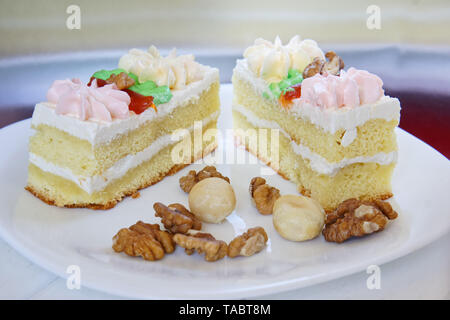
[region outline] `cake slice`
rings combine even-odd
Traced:
[[[112,70],[101,70],[94,73],[87,85],[76,79],[55,81],[47,93],[47,102],[37,103],[32,118],[33,133],[29,143],[29,169],[26,189],[47,203],[63,207],[84,207],[96,209],[107,209],[113,207],[126,196],[133,195],[140,189],[151,185],[172,174],[214,150],[216,146],[216,141],[201,139],[203,133],[216,127],[219,110],[219,73],[217,69],[198,64],[192,55],[177,56],[175,50],[166,57],[162,57],[154,46],[147,51],[132,49],[120,59],[119,68]],[[180,145],[188,146],[190,152],[184,152]],[[195,141],[194,136],[201,137]]]
[[[397,156],[397,144],[394,129],[398,125],[400,116],[400,100],[384,95],[381,78],[366,71],[351,68],[345,72],[343,60],[333,52],[323,53],[314,40],[302,40],[296,35],[286,46],[277,38],[274,43],[260,38],[244,52],[244,59],[238,60],[233,73],[233,125],[238,142],[244,145],[249,151],[274,168],[279,174],[297,184],[300,192],[317,200],[328,211],[333,210],[343,201],[350,198],[358,198],[362,200],[386,199],[392,196],[391,179]],[[276,129],[279,135],[267,133],[267,142],[250,143],[254,134],[261,141],[260,129]]]

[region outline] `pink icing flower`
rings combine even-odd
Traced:
[[[81,83],[80,79],[65,80],[56,80],[47,92],[47,97],[48,101],[56,104],[56,113],[61,114],[74,116],[82,120],[87,120],[89,119],[110,122],[115,118],[123,119],[129,117],[129,111],[128,106],[131,100],[129,96],[126,92],[117,89],[115,84],[106,85],[98,88],[96,79],[93,83],[91,87]]]
[[[319,74],[317,74],[312,77],[305,79],[302,83],[302,94],[300,99],[306,102],[320,107],[327,108],[333,108],[337,106],[337,97],[335,87],[335,83],[336,79],[329,77],[325,77]]]
[[[327,109],[331,108],[348,107],[353,108],[363,104],[376,102],[380,97],[384,95],[383,84],[380,78],[375,75],[363,70],[358,70],[354,68],[350,68],[348,72],[342,71],[340,76],[328,75],[323,75],[317,74],[312,77],[305,79],[302,83],[302,92],[301,101]]]
[[[379,77],[364,70],[358,70],[354,68],[350,68],[347,72],[346,75],[357,83],[359,90],[359,95],[361,104],[373,103],[377,101],[380,97],[384,95],[383,84],[382,80]]]

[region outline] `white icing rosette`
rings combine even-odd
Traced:
[[[182,89],[191,83],[202,79],[204,74],[204,68],[200,64],[196,62],[193,55],[183,55],[177,56],[175,48],[172,50],[167,57],[162,57],[156,47],[151,46],[147,52],[137,49],[132,49],[119,60],[119,68],[125,69],[127,72],[131,72],[138,76],[139,82],[144,82],[150,80],[154,81],[159,86],[166,85],[171,89]]]
[[[309,63],[315,58],[325,59],[323,52],[318,46],[316,42],[309,39],[301,40],[299,36],[294,36],[287,45],[283,45],[278,35],[273,43],[267,40],[260,38],[256,39],[254,45],[245,50],[244,55],[251,71],[268,82],[271,83],[280,81],[287,76],[288,70],[293,69],[302,72]]]

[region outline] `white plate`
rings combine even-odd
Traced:
[[[450,165],[447,159],[429,146],[402,130],[397,130],[399,146],[399,160],[393,178],[393,191],[395,195],[391,202],[399,213],[399,218],[389,225],[383,232],[341,244],[328,243],[321,237],[302,243],[294,243],[282,239],[273,228],[271,216],[261,216],[251,205],[247,190],[250,179],[258,175],[264,166],[258,164],[234,165],[219,165],[218,169],[230,177],[237,195],[237,208],[227,221],[220,225],[204,224],[204,230],[213,234],[218,238],[228,241],[248,228],[259,225],[265,228],[270,238],[269,245],[263,252],[248,258],[223,259],[214,263],[205,262],[200,255],[186,256],[181,247],[159,262],[149,262],[113,252],[111,248],[111,237],[121,228],[133,224],[138,220],[155,222],[152,206],[155,201],[166,203],[180,202],[187,205],[187,196],[178,187],[178,179],[192,168],[202,168],[202,164],[195,164],[153,186],[141,191],[141,197],[137,199],[127,198],[113,209],[106,211],[94,211],[86,209],[64,209],[46,205],[23,189],[26,183],[27,167],[27,142],[30,132],[30,120],[25,120],[0,130],[0,143],[2,150],[0,161],[0,200],[1,206],[0,233],[4,239],[30,260],[63,277],[67,277],[66,269],[72,264],[81,268],[81,285],[122,296],[145,298],[243,298],[273,293],[303,287],[361,271],[373,264],[381,264],[407,254],[431,242],[448,232],[450,228]],[[223,85],[221,93],[223,113],[219,122],[222,129],[231,127],[230,107],[231,103],[231,85]],[[279,188],[283,194],[296,193],[296,186],[276,175],[267,176],[269,183]]]

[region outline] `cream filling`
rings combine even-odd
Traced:
[[[294,99],[292,107],[287,112],[293,116],[305,119],[326,131],[333,134],[340,129],[344,129],[349,131],[359,126],[372,119],[384,119],[387,121],[395,120],[399,121],[400,117],[400,103],[398,99],[387,96],[383,96],[376,103],[363,105],[353,108],[344,107],[336,109],[325,109],[309,104],[300,102],[300,99]],[[248,67],[247,61],[245,59],[238,60],[235,68],[233,72],[235,76],[251,84],[256,93],[262,97],[262,94],[268,90],[268,84],[264,79],[256,77]],[[352,132],[351,137],[356,137],[356,132]],[[351,143],[350,136],[345,143]]]
[[[352,158],[345,158],[338,162],[330,162],[320,155],[312,151],[306,146],[296,143],[285,130],[280,127],[277,122],[269,120],[261,119],[248,109],[242,106],[234,104],[232,110],[238,112],[246,118],[249,123],[256,127],[263,128],[277,129],[290,140],[290,144],[293,151],[305,159],[309,160],[311,169],[317,172],[317,173],[326,175],[333,176],[341,169],[349,165],[356,163],[368,163],[373,162],[382,165],[387,165],[396,161],[397,159],[397,152],[395,151],[388,153],[379,153],[372,156],[360,156]]]
[[[77,175],[68,168],[61,167],[49,162],[43,158],[33,153],[29,153],[29,161],[44,171],[51,173],[73,182],[89,194],[105,189],[105,187],[113,181],[125,175],[129,170],[138,166],[144,162],[149,160],[161,150],[170,145],[182,140],[188,133],[194,130],[194,126],[191,126],[185,133],[185,135],[178,135],[174,136],[170,134],[165,135],[158,138],[145,149],[133,155],[129,155],[119,160],[112,166],[100,175],[90,176],[91,177]],[[206,126],[211,122],[217,120],[219,114],[219,110],[208,117],[202,120],[202,126]]]
[[[205,70],[204,79],[189,84],[186,88],[179,90],[172,90],[173,96],[169,102],[158,106],[158,113],[151,108],[138,115],[132,113],[129,118],[123,119],[115,119],[111,122],[103,122],[92,120],[82,121],[75,117],[67,115],[58,115],[55,111],[55,105],[47,102],[38,103],[35,107],[32,119],[32,126],[37,126],[40,124],[51,126],[68,133],[80,139],[89,141],[94,146],[98,144],[108,143],[119,135],[124,134],[139,127],[144,123],[153,119],[166,117],[169,114],[176,108],[184,106],[199,99],[201,94],[205,91],[209,89],[212,84],[219,81],[219,73],[218,69],[205,66]]]
[[[357,128],[352,128],[354,129],[346,130],[341,140],[341,144],[343,147],[347,147],[348,146],[356,139],[357,135]]]

